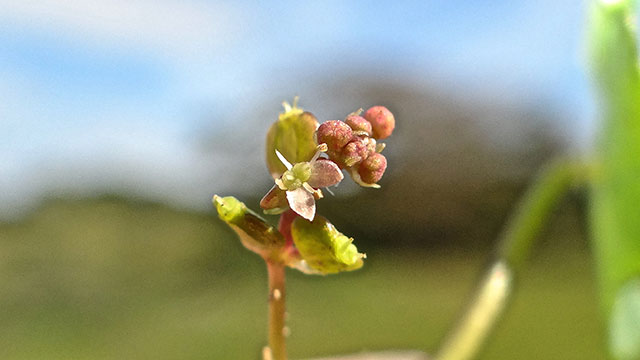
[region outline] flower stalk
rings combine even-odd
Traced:
[[[285,277],[285,267],[283,264],[271,261],[267,261],[269,296],[268,334],[269,350],[271,358],[267,360],[287,360],[286,347],[286,336],[287,329],[285,323],[286,307],[285,298],[286,300]]]

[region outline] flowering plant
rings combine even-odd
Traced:
[[[330,274],[362,268],[365,254],[359,252],[351,238],[341,233],[325,218],[316,214],[315,202],[324,197],[323,189],[335,186],[344,179],[343,170],[347,172],[357,184],[366,187],[377,188],[387,166],[386,158],[381,153],[386,146],[378,141],[390,136],[396,126],[393,114],[384,106],[373,106],[362,115],[362,109],[348,115],[344,121],[332,120],[319,124],[314,115],[299,108],[296,99],[293,104],[283,103],[285,110],[268,130],[266,142],[266,160],[268,169],[275,183],[259,203],[265,214],[280,216],[277,230],[234,197],[214,196],[213,201],[219,215],[238,235],[243,245],[263,258],[267,265],[269,280],[269,346],[263,349],[263,358],[279,360],[286,359],[285,339],[287,331],[284,321],[285,313],[285,267],[293,268],[308,274]]]
[[[469,360],[476,355],[505,308],[519,274],[524,267],[534,243],[561,199],[573,188],[588,185],[589,219],[599,280],[602,309],[607,321],[608,342],[611,358],[622,360],[640,360],[640,227],[638,207],[640,200],[640,84],[636,29],[633,23],[636,13],[632,0],[599,0],[592,4],[590,14],[591,65],[596,85],[602,121],[592,160],[562,159],[549,164],[535,181],[507,223],[496,250],[495,256],[463,315],[436,352],[436,360]],[[388,137],[395,127],[394,117],[385,107],[373,106],[360,117],[361,111],[350,114],[342,121],[332,120],[319,125],[313,115],[293,105],[285,104],[285,111],[271,127],[267,136],[267,165],[275,183],[260,204],[266,214],[281,214],[277,231],[234,197],[213,197],[219,216],[236,231],[245,246],[263,257],[267,265],[269,277],[269,345],[263,352],[265,359],[286,360],[284,314],[284,270],[286,266],[314,274],[327,274],[359,269],[363,264],[364,254],[358,252],[352,239],[342,234],[325,218],[316,214],[315,201],[323,197],[323,191],[343,180],[342,170],[346,171],[358,185],[376,188],[386,169],[386,159],[381,153],[385,146],[379,141]]]

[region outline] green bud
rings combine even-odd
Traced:
[[[285,239],[278,231],[255,213],[246,207],[245,204],[233,197],[220,197],[216,195],[213,198],[213,202],[217,210],[220,219],[227,223],[238,235],[243,245],[248,249],[258,254],[266,259],[268,258],[273,259],[277,257],[278,252],[285,244]]]
[[[275,152],[277,150],[287,159],[293,164],[308,161],[312,158],[316,151],[317,146],[314,138],[314,134],[318,126],[317,120],[313,114],[306,112],[296,106],[295,100],[292,108],[288,103],[284,103],[285,112],[280,114],[279,118],[270,128],[267,134],[266,143],[266,159],[268,168],[271,174],[274,179],[280,178],[287,169],[278,158]]]
[[[364,254],[358,252],[356,246],[352,244],[353,239],[348,237],[341,233],[324,217],[316,215],[314,220],[311,222],[301,218],[297,218],[293,223],[291,229],[292,237],[297,249],[302,257],[311,268],[323,274],[327,274],[355,270],[361,268],[363,263]]]

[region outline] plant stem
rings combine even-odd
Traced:
[[[285,266],[279,262],[267,261],[268,278],[269,288],[269,308],[268,331],[269,344],[272,360],[287,360],[286,352],[285,315],[286,310],[285,305]]]
[[[450,334],[436,356],[436,360],[465,360],[474,358],[502,313],[513,290],[513,279],[522,269],[535,241],[558,203],[575,183],[585,178],[586,166],[565,160],[554,161],[546,167],[525,195],[506,227],[498,247],[497,258],[484,277],[471,302],[458,325]]]
[[[520,271],[524,266],[534,242],[547,223],[556,206],[568,191],[574,186],[583,184],[589,167],[583,163],[575,162],[564,159],[560,159],[550,163],[544,168],[537,179],[524,196],[507,225],[498,246],[498,257],[504,259],[514,271]]]

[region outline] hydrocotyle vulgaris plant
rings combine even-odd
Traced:
[[[265,214],[280,215],[277,230],[235,197],[214,196],[213,201],[219,215],[238,235],[243,245],[263,258],[267,267],[269,290],[268,346],[263,349],[263,359],[283,360],[287,359],[285,339],[288,331],[285,325],[285,267],[293,268],[308,274],[332,274],[362,268],[365,254],[359,252],[352,239],[338,231],[326,218],[316,214],[315,202],[324,197],[323,190],[336,185],[344,178],[343,170],[348,173],[355,182],[362,186],[376,188],[387,167],[386,158],[381,153],[385,145],[379,141],[390,137],[395,127],[394,115],[384,106],[374,106],[362,114],[362,109],[348,115],[344,120],[332,120],[319,124],[315,116],[298,107],[296,98],[292,105],[283,102],[285,110],[267,132],[266,143],[266,164],[275,183],[259,203]]]

